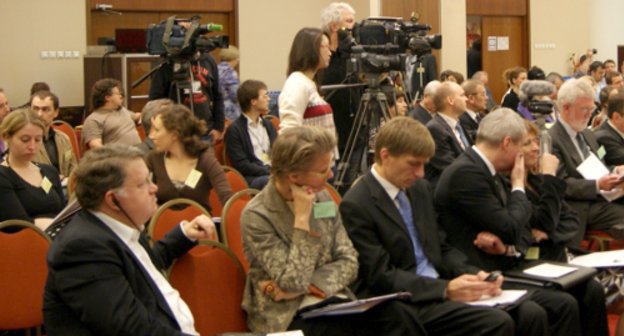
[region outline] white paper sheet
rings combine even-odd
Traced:
[[[498,305],[502,305],[514,303],[520,298],[527,293],[527,290],[503,290],[501,295],[494,297],[487,296],[483,296],[480,300],[467,303],[474,306],[486,306],[493,307]]]
[[[576,257],[569,262],[571,264],[582,266],[599,268],[618,267],[624,266],[624,250],[613,250],[615,251],[596,252]]]
[[[608,169],[592,151],[589,156],[589,157],[582,162],[577,168],[577,170],[585,179],[590,180],[597,180],[604,176],[610,174]],[[624,189],[621,184],[612,190],[608,191],[601,190],[600,193],[606,200],[610,202],[623,196],[624,196]]]
[[[548,263],[542,263],[542,264],[526,269],[522,272],[524,273],[536,276],[548,278],[558,278],[577,270],[577,268],[572,266],[561,266]]]

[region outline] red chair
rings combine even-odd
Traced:
[[[57,131],[61,132],[66,135],[67,135],[70,141],[72,148],[73,153],[78,161],[81,157],[80,143],[73,127],[68,123],[62,120],[54,120],[51,126]]]
[[[620,249],[624,248],[624,241],[615,239],[608,233],[604,231],[595,230],[591,230],[586,232],[585,237],[587,244],[586,249],[593,251],[606,251],[611,250]]]
[[[198,203],[190,199],[178,198],[169,201],[161,205],[152,217],[148,226],[148,234],[152,241],[153,242],[160,240],[170,231],[183,220],[187,220],[189,221],[202,214],[211,217],[209,212]],[[217,236],[209,238],[211,239],[219,241]]]
[[[234,194],[226,203],[223,209],[221,231],[221,240],[237,257],[241,263],[245,272],[247,272],[249,265],[244,255],[241,233],[240,222],[240,218],[243,210],[247,204],[259,191],[255,189],[245,189]]]
[[[280,118],[274,115],[268,114],[264,116],[264,118],[270,121],[273,125],[277,133],[278,132],[279,134],[280,124]]]
[[[0,229],[10,228],[21,228],[19,232],[11,233],[0,232],[0,295],[0,330],[6,330],[35,328],[43,325],[43,316],[42,312],[44,288],[48,270],[46,262],[46,257],[50,243],[49,237],[33,224],[22,220],[8,220],[0,223]]]
[[[241,265],[234,254],[226,247],[220,243],[208,241],[203,241],[176,261],[170,270],[169,277],[171,285],[179,291],[181,297],[189,306],[195,320],[195,327],[200,335],[215,335],[227,332],[243,332],[248,331],[246,324],[246,316],[241,306],[245,283],[245,275]]]
[[[141,139],[142,142],[145,139],[146,135],[146,133],[144,127],[143,128],[142,124],[137,124],[136,129],[140,139]]]
[[[235,169],[229,166],[223,165],[224,172],[229,183],[231,187],[233,193],[243,190],[250,188],[242,174]],[[209,197],[209,202],[213,216],[217,217],[221,217],[222,211],[224,204],[222,204],[215,190],[211,190]]]

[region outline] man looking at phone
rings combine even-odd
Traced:
[[[340,209],[345,227],[359,255],[360,266],[358,279],[353,287],[360,298],[402,291],[412,292],[411,305],[426,331],[432,335],[509,335],[514,332],[505,327],[505,319],[510,320],[509,314],[515,321],[516,335],[547,335],[550,321],[544,308],[529,297],[510,311],[467,305],[485,295],[499,295],[503,276],[489,278],[487,273],[469,264],[464,254],[446,242],[445,233],[438,227],[437,218],[433,203],[431,186],[423,178],[425,164],[435,152],[433,139],[425,126],[410,117],[396,117],[384,125],[375,137],[375,163],[369,172],[344,195]],[[569,308],[563,303],[552,322],[578,320],[578,312],[574,310],[573,299],[564,298],[561,302],[570,303]]]

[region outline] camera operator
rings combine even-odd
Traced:
[[[349,58],[349,46],[345,45],[348,41],[343,36],[344,29],[352,29],[355,22],[355,10],[348,4],[344,2],[333,2],[324,9],[321,14],[321,30],[329,36],[330,46],[332,53],[328,67],[324,71],[321,80],[322,85],[347,84],[359,83],[357,76],[347,74],[347,62]],[[341,156],[345,149],[362,94],[362,87],[357,87],[348,89],[338,89],[327,94],[326,100],[332,107],[335,126],[338,136],[338,148]],[[354,162],[349,165],[350,169],[344,180],[346,190],[357,173],[358,163]],[[366,144],[366,138],[362,137],[362,141],[358,141],[357,148],[364,148]],[[355,160],[361,155],[352,155]]]
[[[190,97],[192,96],[192,109],[195,116],[201,120],[205,120],[208,127],[208,135],[213,144],[222,140],[224,128],[224,111],[223,98],[219,90],[219,78],[217,65],[214,59],[209,53],[198,50],[189,58],[191,74],[186,78],[190,83],[192,90],[192,95],[180,88],[174,86],[174,67],[173,62],[169,62],[156,71],[152,76],[149,95],[149,100],[153,100],[163,98],[169,98],[176,101],[179,93],[180,103],[191,107]],[[187,29],[190,27],[191,22],[179,22],[180,25]],[[180,93],[175,91],[180,89]]]

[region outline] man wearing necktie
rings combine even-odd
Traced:
[[[445,168],[449,165],[461,154],[472,145],[472,143],[459,121],[459,117],[463,114],[466,109],[466,104],[467,98],[461,86],[453,82],[448,81],[441,84],[434,96],[433,101],[438,112],[434,118],[427,123],[427,127],[432,136],[435,143],[435,153],[429,162],[425,167],[425,178],[435,187],[440,175]]]
[[[593,100],[593,91],[590,85],[580,80],[575,79],[566,81],[559,90],[558,97],[558,104],[560,108],[560,118],[549,131],[552,141],[553,153],[561,162],[556,176],[565,180],[567,186],[565,198],[568,203],[577,213],[581,224],[580,229],[572,242],[572,246],[578,246],[584,237],[586,230],[599,230],[607,232],[617,239],[624,239],[624,207],[623,198],[609,203],[600,193],[621,186],[622,180],[621,175],[624,171],[624,166],[606,167],[614,173],[605,175],[597,180],[584,179],[576,169],[592,153],[602,161],[605,154],[605,148],[599,145],[593,132],[587,128],[588,121],[595,107]]]
[[[381,128],[375,139],[375,163],[369,172],[345,194],[340,206],[340,213],[350,238],[359,255],[360,264],[358,278],[352,287],[357,295],[362,298],[408,290],[412,295],[410,302],[414,314],[430,335],[513,335],[543,335],[548,333],[548,318],[544,310],[531,300],[524,301],[517,307],[508,312],[502,309],[471,306],[465,303],[477,300],[484,295],[499,295],[502,276],[492,282],[484,281],[489,274],[467,263],[465,255],[445,242],[445,233],[438,228],[430,184],[423,178],[425,164],[434,153],[435,145],[430,134],[422,124],[408,117],[395,117]],[[562,310],[563,319],[575,318]]]
[[[521,116],[509,108],[501,108],[489,113],[480,123],[475,144],[447,168],[441,175],[435,194],[436,209],[440,216],[439,223],[447,234],[449,243],[461,250],[468,258],[468,262],[487,271],[499,270],[506,271],[524,267],[525,256],[533,240],[530,221],[533,209],[525,191],[525,168],[523,147],[533,144],[527,134],[526,127]],[[566,292],[551,289],[535,290],[528,298],[537,303],[548,313],[550,335],[607,335],[604,295],[599,285],[592,280],[578,285]],[[501,175],[509,172],[510,188]]]

